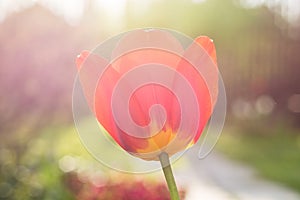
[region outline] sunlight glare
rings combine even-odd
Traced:
[[[36,2],[33,0],[27,1],[9,0],[0,0],[0,22],[4,20],[6,16],[7,16],[12,13],[17,12],[20,10],[24,9],[33,5]]]
[[[67,23],[68,23],[71,25],[75,25],[79,23],[82,16],[84,12],[85,6],[85,1],[83,0],[66,0],[62,1],[58,0],[41,0],[40,3],[44,6],[48,8],[54,13],[57,15],[62,16],[63,16]]]
[[[105,11],[107,16],[110,17],[115,18],[119,18],[123,16],[125,11],[127,0],[95,0],[97,6]]]

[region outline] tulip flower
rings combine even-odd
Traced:
[[[178,199],[176,187],[169,163],[169,156],[186,149],[196,143],[212,113],[218,94],[218,73],[215,48],[212,40],[205,36],[198,37],[185,49],[178,40],[168,32],[160,30],[154,30],[148,31],[138,30],[130,33],[121,38],[111,54],[110,60],[100,55],[86,51],[82,52],[76,61],[79,72],[80,81],[88,104],[100,124],[121,147],[130,154],[145,160],[160,160],[162,164],[173,199]]]

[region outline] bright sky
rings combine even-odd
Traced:
[[[76,25],[80,20],[83,14],[86,7],[91,3],[102,10],[106,11],[106,15],[111,18],[114,19],[122,16],[124,12],[127,0],[0,0],[0,22],[5,19],[6,16],[12,13],[23,9],[38,3],[50,9],[54,13],[58,15],[63,17],[68,23],[72,25]],[[258,6],[265,5],[270,8],[280,7],[280,9],[275,9],[277,13],[281,14],[285,18],[292,23],[296,23],[300,18],[300,0],[239,0],[243,5],[248,8],[252,8]],[[131,0],[130,3],[137,3],[141,4],[141,2],[146,4],[146,0]],[[202,2],[206,0],[191,0],[191,2]]]
[[[120,17],[124,12],[127,0],[68,0],[0,0],[0,22],[5,19],[6,16],[10,14],[31,6],[37,3],[44,6],[49,9],[55,14],[63,17],[68,23],[72,25],[76,25],[80,20],[85,10],[89,3],[91,3],[102,10],[106,11],[106,15],[112,18]]]
[[[263,5],[265,5],[269,8],[276,11],[277,13],[281,15],[290,22],[290,23],[295,24],[300,21],[300,0],[242,0],[241,3],[246,7],[251,8]]]
[[[13,13],[29,7],[37,3],[38,3],[46,7],[56,14],[59,15],[64,16],[64,17],[68,22],[73,23],[80,18],[83,12],[84,6],[84,0],[65,0],[63,1],[55,0],[6,0],[1,0],[0,3],[0,21],[3,21],[7,15],[9,15]]]

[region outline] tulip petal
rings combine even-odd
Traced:
[[[94,113],[94,96],[98,80],[103,70],[108,64],[108,62],[103,58],[87,51],[83,51],[77,58],[76,60],[76,64],[79,72],[78,72],[81,84],[88,104],[92,112]]]
[[[177,119],[173,119],[173,130],[176,129],[175,121],[179,121],[180,115],[180,108],[177,102],[177,111],[172,108],[171,103],[175,97],[173,93],[165,88],[156,84],[150,84],[142,87],[133,93],[130,99],[129,108],[131,116],[135,123],[141,126],[146,126],[150,123],[149,112],[151,106],[158,104],[163,106],[168,116],[171,116],[172,112],[178,112]],[[113,64],[112,62],[113,69],[118,66],[120,77],[136,67],[142,65],[150,63],[161,63],[175,68],[181,58],[176,55],[160,50],[140,50],[129,53],[117,59]],[[112,112],[107,108],[111,108],[109,102],[112,101],[112,95],[118,79],[109,78],[109,72],[107,69],[98,84],[96,96],[96,102],[99,102],[100,97],[106,97],[106,106],[96,104],[96,108],[97,118],[102,125],[105,118],[110,118],[113,120]],[[151,140],[152,129],[148,129],[149,140],[133,137],[130,133],[126,133],[118,127],[115,131],[121,140],[121,146],[126,150],[132,152],[136,152],[141,149],[145,149],[151,146],[151,142],[158,140]],[[129,79],[125,84],[122,84],[123,92],[130,90],[136,86],[130,81],[133,79]],[[162,125],[163,129],[166,129],[160,117],[162,113],[155,113],[155,123]],[[127,108],[126,99],[119,98],[117,106]],[[153,77],[154,82],[155,80],[156,72],[152,73],[147,73],[148,78]],[[110,116],[102,118],[103,112],[110,112]],[[114,131],[103,125],[109,132]],[[170,140],[165,140],[166,145]],[[148,55],[146,58],[142,55]],[[109,85],[106,84],[110,81]],[[116,109],[120,111],[120,109]]]
[[[216,57],[215,48],[212,40],[205,36],[202,36],[195,39],[193,43],[189,46],[185,52],[183,61],[179,65],[177,69],[181,74],[183,74],[190,83],[196,93],[199,105],[200,117],[198,127],[198,131],[194,138],[193,142],[195,143],[199,138],[202,132],[204,127],[213,111],[213,107],[216,103],[218,92],[218,70],[216,64]],[[189,68],[189,64],[186,61],[187,61],[194,66]]]
[[[217,63],[216,50],[214,45],[213,40],[206,36],[200,36],[198,37],[194,40],[194,41],[204,49],[214,62],[216,65]]]
[[[112,53],[110,63],[104,58],[85,51],[77,58],[76,63],[79,70],[80,80],[89,106],[99,122],[104,128],[123,149],[134,155],[146,160],[157,160],[160,153],[164,151],[171,155],[186,148],[190,144],[195,143],[200,136],[204,127],[212,113],[218,94],[218,72],[215,47],[211,39],[205,36],[197,37],[185,51],[178,40],[168,32],[157,30],[138,30],[124,36],[118,43]],[[130,76],[137,68],[143,68],[142,73],[137,76]],[[133,134],[135,127],[138,131],[140,127],[145,128],[140,132]],[[132,129],[133,131],[124,130],[124,125]],[[162,83],[170,83],[167,87],[158,81],[163,79]],[[164,109],[154,109],[158,105]],[[192,91],[193,96],[184,90]],[[171,69],[167,73],[162,71],[166,69]],[[155,67],[161,66],[162,72]],[[198,104],[193,106],[185,106],[190,104]],[[188,84],[182,84],[184,80]],[[178,100],[179,96],[184,98]],[[146,83],[140,80],[147,80]]]
[[[111,61],[117,58],[130,52],[143,49],[143,50],[148,49],[162,50],[171,52],[178,55],[182,55],[184,50],[180,42],[170,33],[166,31],[155,29],[148,29],[144,30],[140,29],[141,30],[136,30],[122,37],[113,51]],[[143,51],[143,56],[144,58],[148,56],[153,57],[152,52]],[[139,60],[142,59],[139,57],[133,57]]]
[[[95,54],[91,53],[87,51],[83,51],[77,58],[76,63],[79,70],[79,76],[80,80],[83,90],[85,96],[88,104],[91,110],[95,115],[100,123],[105,129],[115,140],[118,143],[122,146],[122,144],[118,134],[117,133],[117,129],[114,122],[110,106],[111,104],[109,92],[112,90],[116,82],[119,78],[119,75],[113,68],[108,66],[108,62],[103,58]],[[101,76],[103,72],[103,69],[106,69],[105,76]],[[106,86],[99,88],[99,86]],[[100,76],[102,78],[99,80]]]

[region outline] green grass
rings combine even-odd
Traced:
[[[288,128],[270,128],[263,131],[257,126],[253,125],[257,130],[253,130],[238,128],[226,128],[218,143],[217,148],[230,158],[236,159],[252,166],[259,172],[261,176],[268,178],[295,189],[296,191],[300,192],[300,136],[296,130],[292,130]],[[265,131],[269,129],[269,133]]]

